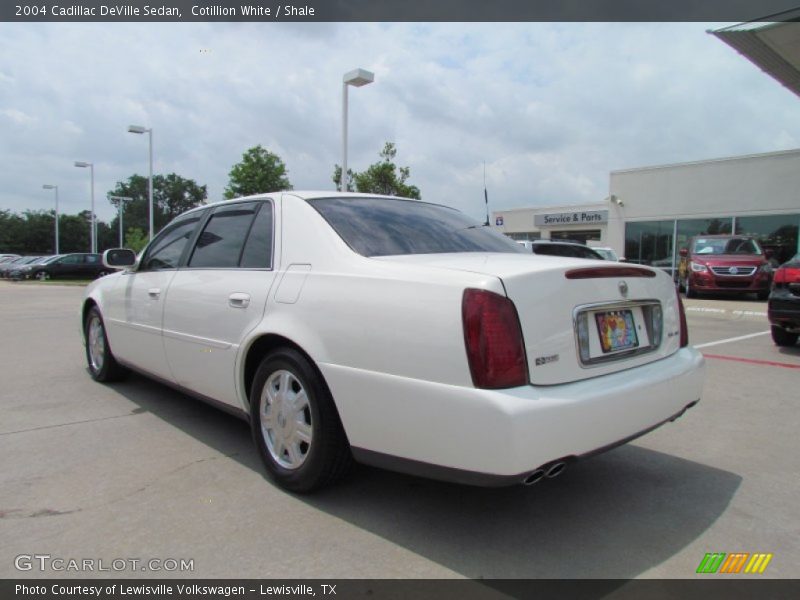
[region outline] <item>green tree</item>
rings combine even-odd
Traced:
[[[55,252],[55,243],[54,231],[55,227],[54,216],[54,211],[47,211],[41,210],[37,211],[27,210],[23,212],[24,226],[24,241],[25,253],[38,254],[51,254]]]
[[[90,220],[90,210],[85,210],[76,215],[60,215],[59,223],[60,253],[89,252],[91,247]]]
[[[351,173],[348,191],[352,191],[354,186],[356,191],[364,193],[371,193],[420,199],[421,197],[419,188],[405,183],[410,176],[410,167],[397,167],[394,162],[397,151],[394,143],[387,142],[380,154],[382,160],[369,166],[366,171],[360,173],[347,170]],[[333,180],[337,184],[337,189],[341,191],[341,166],[335,165]]]
[[[193,180],[184,178],[174,173],[166,175],[155,175],[153,179],[154,214],[154,231],[158,231],[176,216],[189,209],[204,204],[207,198],[207,185],[199,185]],[[148,178],[134,173],[127,181],[117,182],[115,188],[109,192],[108,196],[130,197],[132,201],[124,201],[123,225],[142,229],[149,232]],[[118,214],[109,224],[110,229],[119,232]],[[109,202],[118,210],[120,201],[109,198]]]
[[[139,228],[128,228],[125,234],[125,240],[124,247],[132,250],[138,254],[146,245],[148,242],[147,236],[143,230]]]
[[[4,253],[12,253],[21,254],[25,251],[24,247],[25,239],[25,223],[22,217],[3,208],[0,212],[0,251]]]
[[[292,186],[288,179],[285,165],[279,156],[265,149],[260,144],[244,152],[241,161],[233,166],[229,174],[229,183],[224,193],[225,199],[231,199],[243,196],[292,189]]]
[[[341,191],[342,189],[341,177],[342,173],[342,167],[336,163],[332,179],[336,186],[337,191]],[[354,186],[354,173],[352,169],[348,168],[348,182],[347,191],[351,192],[355,191]]]

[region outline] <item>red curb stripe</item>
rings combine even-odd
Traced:
[[[800,364],[795,364],[761,360],[729,356],[710,354],[704,354],[704,358],[708,358],[735,361],[753,364],[772,366],[795,369],[800,369]]]

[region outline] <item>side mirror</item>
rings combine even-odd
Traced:
[[[102,261],[104,266],[117,269],[131,267],[136,263],[136,255],[132,250],[128,249],[119,248],[107,250],[103,253]]]
[[[688,249],[686,248],[681,248],[679,251],[679,255],[682,257],[687,257],[688,255]]]

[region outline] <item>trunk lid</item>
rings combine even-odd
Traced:
[[[509,298],[513,301],[519,316],[525,348],[530,382],[537,385],[550,385],[567,383],[627,369],[663,358],[679,350],[680,324],[675,287],[669,275],[657,269],[611,262],[522,254],[484,253],[459,253],[455,254],[388,256],[372,260],[414,264],[431,268],[461,270],[499,278]]]

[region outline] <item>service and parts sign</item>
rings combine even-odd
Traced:
[[[534,216],[534,224],[539,227],[544,226],[571,225],[601,224],[608,222],[608,210],[601,210],[599,211],[582,211],[538,214]]]

